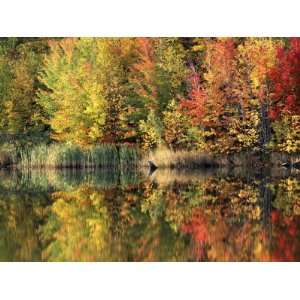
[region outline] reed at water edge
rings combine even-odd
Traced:
[[[76,145],[60,144],[37,144],[39,145],[21,147],[17,149],[10,146],[10,150],[2,150],[3,165],[7,166],[12,165],[17,168],[22,170],[52,168],[72,168],[77,169],[100,168],[126,168],[138,166],[139,154],[137,149],[133,147],[125,145],[101,144],[85,149],[83,149]]]
[[[272,152],[265,154],[253,151],[246,151],[228,154],[218,154],[201,152],[197,151],[179,150],[175,151],[167,148],[158,148],[144,155],[141,161],[141,165],[145,167],[148,166],[150,161],[157,167],[163,169],[165,168],[183,170],[215,168],[233,168],[256,169],[267,167],[282,167],[283,165],[294,166],[298,165],[298,170],[300,165],[300,153],[280,153]]]
[[[270,152],[265,158],[258,153],[250,151],[231,154],[214,154],[183,150],[175,151],[165,148],[159,148],[141,155],[140,151],[135,147],[127,145],[101,144],[85,149],[75,145],[53,143],[49,144],[44,143],[31,146],[15,147],[11,145],[0,146],[0,168],[17,168],[22,170],[59,168],[82,169],[94,169],[101,168],[118,169],[125,170],[130,168],[145,167],[149,167],[149,160],[159,168],[182,169],[224,168],[228,168],[239,167],[248,169],[252,168],[256,169],[268,166],[274,166],[281,167],[285,165],[295,166],[300,164],[300,153],[292,154]]]
[[[141,163],[142,166],[148,166],[148,162],[151,161],[155,165],[160,168],[183,169],[194,169],[206,167],[211,167],[219,165],[216,161],[213,156],[205,153],[201,153],[197,151],[192,151],[182,150],[174,151],[167,148],[159,148],[150,152],[143,156]]]

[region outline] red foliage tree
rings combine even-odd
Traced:
[[[181,109],[185,111],[191,117],[192,121],[195,125],[198,125],[203,124],[203,118],[205,114],[205,109],[206,95],[202,87],[201,88],[200,76],[193,70],[191,75],[188,80],[189,86],[190,84],[189,94],[187,99],[181,99],[180,106]]]
[[[194,123],[206,126],[217,126],[227,124],[227,119],[225,116],[228,106],[235,102],[236,100],[234,89],[234,80],[233,80],[236,69],[235,60],[235,47],[232,38],[222,38],[214,40],[208,40],[206,43],[206,54],[204,63],[206,70],[203,83],[202,83],[199,75],[193,70],[191,75],[188,79],[188,83],[190,86],[189,98],[181,100],[181,105],[193,119]]]
[[[157,88],[155,82],[155,63],[156,65],[155,59],[154,46],[158,39],[146,38],[136,38],[137,50],[138,62],[134,65],[132,69],[133,73],[139,75],[133,80],[138,86],[137,90],[141,96],[147,97],[156,98],[157,94]]]
[[[272,85],[272,98],[271,107],[269,113],[270,119],[275,119],[279,116],[281,112],[285,112],[289,114],[298,115],[300,114],[300,38],[291,38],[289,48],[285,50],[283,46],[278,49],[277,56],[278,61],[276,65],[270,70],[269,75]]]

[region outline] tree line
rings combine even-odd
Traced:
[[[45,141],[54,141],[75,144],[86,148],[100,143],[133,144],[145,150],[166,146],[174,150],[183,149],[217,153],[232,153],[251,150],[256,151],[281,151],[291,153],[300,151],[300,38],[287,38],[0,38],[0,133],[5,134],[25,135],[30,137],[42,136]]]

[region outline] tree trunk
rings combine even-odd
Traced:
[[[260,144],[263,151],[265,151],[267,143],[270,141],[271,132],[270,125],[270,121],[268,117],[268,104],[265,100],[260,106]]]

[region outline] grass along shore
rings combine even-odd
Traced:
[[[267,166],[271,167],[280,167],[284,166],[288,168],[293,167],[300,169],[300,153],[289,154],[287,153],[272,152],[264,154],[250,151],[231,154],[215,154],[203,153],[196,151],[187,151],[185,150],[173,151],[166,148],[162,148],[150,152],[143,156],[141,164],[143,167],[148,166],[150,160],[157,168],[176,169],[187,169],[230,168],[234,167],[245,168],[259,168]]]
[[[101,144],[87,149],[83,149],[75,145],[59,144],[41,144],[36,146],[17,148],[11,145],[7,145],[0,150],[0,167],[24,169],[62,168],[84,169],[97,168],[123,168],[136,167],[140,159],[139,153],[136,148],[125,145]]]
[[[75,145],[61,144],[41,144],[30,146],[16,147],[10,144],[4,145],[0,148],[0,168],[14,168],[22,170],[37,169],[62,169],[66,168],[75,169],[103,169],[107,168],[112,169],[124,169],[141,167],[144,168],[149,168],[149,160],[157,167],[161,169],[192,169],[229,168],[235,167],[246,168],[258,168],[267,166],[286,167],[294,167],[300,170],[300,153],[292,154],[272,152],[264,155],[260,153],[248,152],[244,152],[228,155],[224,154],[216,155],[194,151],[185,151],[187,150],[173,151],[166,148],[162,148],[147,152],[142,155],[136,147],[125,145],[101,144],[85,149]]]

